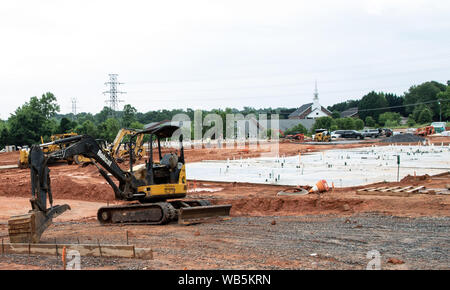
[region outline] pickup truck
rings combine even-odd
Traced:
[[[364,139],[364,138],[363,134],[355,130],[338,130],[334,132],[336,133],[334,134],[339,134],[340,136],[340,138],[351,138],[360,139]]]
[[[361,134],[365,137],[378,138],[380,135],[380,133],[378,129],[366,129],[362,131]]]

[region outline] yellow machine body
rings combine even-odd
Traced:
[[[137,131],[133,129],[122,128],[118,132],[110,150],[110,155],[119,161],[123,161],[125,159],[129,158],[129,151],[127,148],[123,148],[123,141],[126,136],[130,136],[136,133]],[[135,147],[133,151],[134,158],[138,160],[142,158],[144,154],[143,143],[144,136],[145,135],[141,134],[136,137],[136,143]]]
[[[320,130],[321,131],[316,131],[315,135],[314,136],[314,141],[317,142],[329,142],[331,141],[331,137],[328,131],[324,131]]]
[[[29,153],[29,149],[21,149],[20,152],[18,166],[19,164],[19,168],[27,168],[29,167],[28,160]],[[50,154],[57,151],[62,149],[61,145],[47,145],[42,147],[42,151],[46,154]],[[71,133],[56,134],[51,136],[50,138],[52,142],[58,140],[67,138],[79,135],[76,133],[71,132]],[[69,158],[67,160],[69,164],[73,164],[74,158]],[[41,136],[41,143],[44,144],[44,140]]]
[[[186,173],[185,169],[185,165],[183,163],[179,176],[178,183],[169,183],[149,185],[138,187],[138,193],[145,193],[145,199],[163,198],[161,197],[168,198],[182,198],[186,196],[187,190]],[[134,175],[137,176],[140,174],[139,171]]]

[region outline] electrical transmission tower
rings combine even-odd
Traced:
[[[118,99],[118,94],[125,94],[126,92],[117,91],[118,85],[124,84],[119,82],[118,83],[117,78],[118,74],[109,74],[109,78],[110,78],[109,82],[105,82],[105,86],[109,86],[109,90],[102,93],[105,94],[109,94],[109,98],[106,102],[108,103],[113,115],[114,115],[114,112],[118,110],[118,103],[123,101]]]
[[[72,112],[73,116],[72,117],[72,121],[76,118],[77,112],[77,100],[75,97],[71,99],[72,103]]]

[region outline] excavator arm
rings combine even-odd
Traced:
[[[8,230],[11,243],[35,243],[39,242],[41,235],[51,224],[53,219],[71,208],[68,204],[58,205],[53,205],[53,199],[50,184],[50,171],[47,165],[48,157],[45,156],[39,145],[33,145],[31,149],[28,162],[30,165],[31,185],[32,197],[30,201],[32,209],[28,213],[23,215],[13,216],[8,220]],[[51,206],[47,209],[47,198]]]
[[[42,145],[37,145],[32,146],[28,159],[30,166],[32,198],[30,200],[32,209],[27,214],[11,217],[8,222],[8,229],[11,243],[35,243],[39,242],[41,235],[51,224],[53,219],[70,208],[67,204],[53,206],[53,200],[50,181],[50,170],[47,165],[48,158],[57,157],[68,158],[77,155],[83,155],[94,160],[104,168],[97,167],[102,175],[114,190],[116,199],[129,200],[133,199],[133,195],[136,191],[135,178],[127,172],[122,171],[113,158],[103,151],[103,150],[92,137],[85,135],[83,136],[75,136],[63,139],[56,140],[43,145],[52,145],[67,144],[66,148],[55,152],[45,156],[41,148]],[[107,171],[120,182],[118,187],[109,176]],[[51,207],[47,208],[47,200],[49,201]]]
[[[74,143],[68,146],[59,153],[63,155],[63,158],[68,158],[77,155],[82,155],[95,161],[102,166],[102,168],[96,165],[100,173],[114,190],[116,199],[125,200],[133,200],[137,189],[138,183],[134,176],[128,172],[122,170],[114,159],[108,153],[104,151],[94,138],[87,135],[83,135],[54,141],[55,144],[68,143]],[[119,181],[119,186],[117,186],[109,176],[109,172],[115,179]]]

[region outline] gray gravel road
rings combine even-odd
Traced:
[[[290,217],[237,217],[221,222],[188,226],[171,225],[162,227],[148,226],[101,226],[94,222],[72,222],[60,223],[50,229],[45,237],[49,242],[56,238],[61,242],[72,242],[76,234],[84,243],[87,239],[92,242],[99,238],[102,243],[123,243],[124,233],[127,229],[132,235],[130,241],[140,247],[151,247],[154,251],[154,260],[148,261],[128,259],[106,259],[82,257],[82,268],[151,269],[334,269],[365,269],[369,260],[366,256],[368,251],[375,250],[381,254],[381,269],[450,269],[449,249],[450,245],[450,217],[407,218],[386,216],[374,214],[365,214],[348,217],[324,216]],[[60,268],[61,262],[55,257],[40,257],[13,255],[7,255],[0,258],[0,262],[39,266],[48,269]],[[393,264],[388,262],[390,258],[401,260],[404,264]],[[95,232],[95,236],[90,234],[90,227]]]

